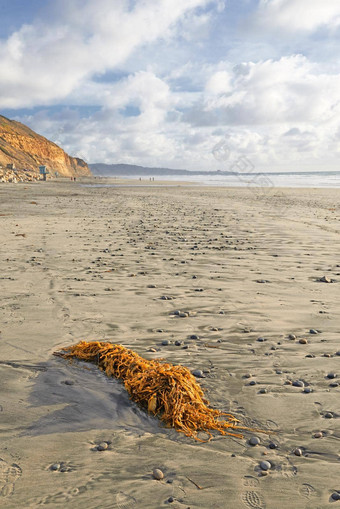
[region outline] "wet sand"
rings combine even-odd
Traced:
[[[175,187],[88,188],[76,183],[1,184],[0,188],[1,256],[0,453],[0,504],[7,508],[59,507],[96,509],[172,508],[246,508],[250,509],[323,508],[332,503],[331,495],[340,489],[340,386],[340,259],[339,190]],[[198,443],[162,425],[131,402],[120,382],[105,377],[95,366],[67,362],[52,355],[55,350],[81,340],[107,340],[130,347],[147,358],[160,358],[204,371],[205,377],[199,380],[213,406],[236,415],[244,423],[269,433],[247,433],[243,439],[217,436],[210,443]],[[152,470],[159,467],[166,475],[161,482],[152,478]],[[260,464],[264,459],[272,463],[268,475],[262,475]],[[250,446],[249,437],[259,436],[261,445]],[[173,314],[176,309],[190,315],[182,318]],[[96,448],[105,441],[107,450]]]

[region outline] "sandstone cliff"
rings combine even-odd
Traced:
[[[70,177],[92,175],[88,166],[82,159],[72,157],[65,153],[59,146],[33,131],[23,124],[0,115],[0,166],[6,167],[9,164],[14,164],[17,169],[29,169],[34,173],[38,173],[40,165],[45,165],[52,176],[57,171],[61,176]]]

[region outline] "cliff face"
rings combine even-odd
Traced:
[[[0,115],[0,165],[5,166],[12,163],[19,169],[28,169],[34,172],[38,172],[40,165],[45,165],[52,176],[56,170],[60,175],[68,177],[75,176],[81,176],[92,175],[88,166],[82,159],[72,157],[65,153],[59,146],[36,133],[23,124],[6,118]]]

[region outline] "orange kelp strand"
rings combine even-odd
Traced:
[[[164,363],[154,360],[146,360],[131,350],[119,345],[106,342],[90,342],[82,341],[75,345],[64,348],[62,352],[58,352],[54,354],[69,359],[75,358],[97,364],[106,374],[122,380],[132,400],[151,413],[158,416],[167,426],[172,427],[188,436],[199,440],[197,433],[201,431],[212,437],[211,431],[216,430],[223,435],[227,434],[237,437],[242,437],[238,430],[250,429],[238,425],[238,420],[231,415],[208,407],[209,403],[204,397],[203,391],[188,368],[179,365],[175,366],[169,363]],[[221,420],[222,415],[226,418]]]

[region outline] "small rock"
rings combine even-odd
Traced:
[[[297,456],[302,456],[303,452],[302,449],[298,448],[297,447],[294,451],[294,454]]]
[[[266,394],[267,393],[267,389],[265,388],[261,388],[259,391],[260,394]]]
[[[270,470],[272,465],[271,464],[269,461],[264,460],[260,462],[260,468],[265,471]]]
[[[163,345],[161,346],[166,346],[170,344],[171,344],[170,340],[163,340],[161,344]]]
[[[308,340],[305,338],[301,338],[299,341],[300,344],[308,344]]]
[[[184,343],[182,341],[178,340],[175,341],[175,346],[180,346]]]
[[[269,448],[272,449],[276,449],[278,448],[278,444],[277,444],[274,442],[270,442],[269,444]]]
[[[256,385],[257,382],[255,380],[251,380],[249,383],[250,386],[252,386]]]
[[[164,477],[164,476],[163,472],[159,469],[155,468],[153,471],[152,476],[153,474],[154,479],[158,480],[162,480]]]
[[[50,470],[54,471],[58,471],[59,470],[61,465],[58,463],[54,463],[56,464],[53,464],[50,466]]]
[[[189,336],[189,339],[194,340],[198,340],[199,338],[199,336],[195,334],[193,334]]]
[[[323,437],[323,433],[321,432],[317,432],[315,433],[314,433],[313,437],[319,439],[317,438],[321,438]]]
[[[266,340],[266,338],[262,337],[257,338],[257,341],[260,342],[265,342]]]
[[[328,278],[330,277],[324,276],[318,279],[319,282],[329,283],[332,283],[332,279]]]
[[[334,492],[331,496],[332,499],[336,501],[340,500],[340,493],[336,492]]]
[[[154,348],[152,347],[147,350],[150,352],[156,352],[158,351]]]
[[[313,391],[311,387],[305,387],[303,391],[303,392],[308,394],[312,392]]]
[[[332,412],[326,412],[324,416],[324,417],[328,419],[332,419],[334,416]]]
[[[253,446],[259,445],[261,443],[260,438],[256,437],[258,436],[254,436],[249,439],[249,444]]]
[[[169,497],[167,501],[169,502],[167,503],[173,503],[175,499],[173,498],[175,497],[170,496],[172,497]]]
[[[289,334],[288,338],[291,340],[296,340],[296,335],[294,334]]]
[[[292,383],[292,385],[296,387],[304,387],[304,382],[301,380],[297,380]]]
[[[103,442],[101,443],[97,446],[97,450],[99,451],[103,451],[108,449],[108,444],[107,442]]]
[[[190,315],[186,312],[180,312],[178,316],[184,318],[189,316]]]
[[[195,377],[200,378],[205,378],[205,376],[202,370],[196,370],[192,371],[192,373]]]
[[[261,474],[262,476],[266,476],[269,475],[269,471],[263,470],[262,469]]]
[[[333,379],[337,377],[337,374],[332,372],[330,373],[328,373],[327,376],[328,379]]]
[[[310,329],[309,333],[312,334],[317,334],[320,332],[318,330],[314,329]]]

